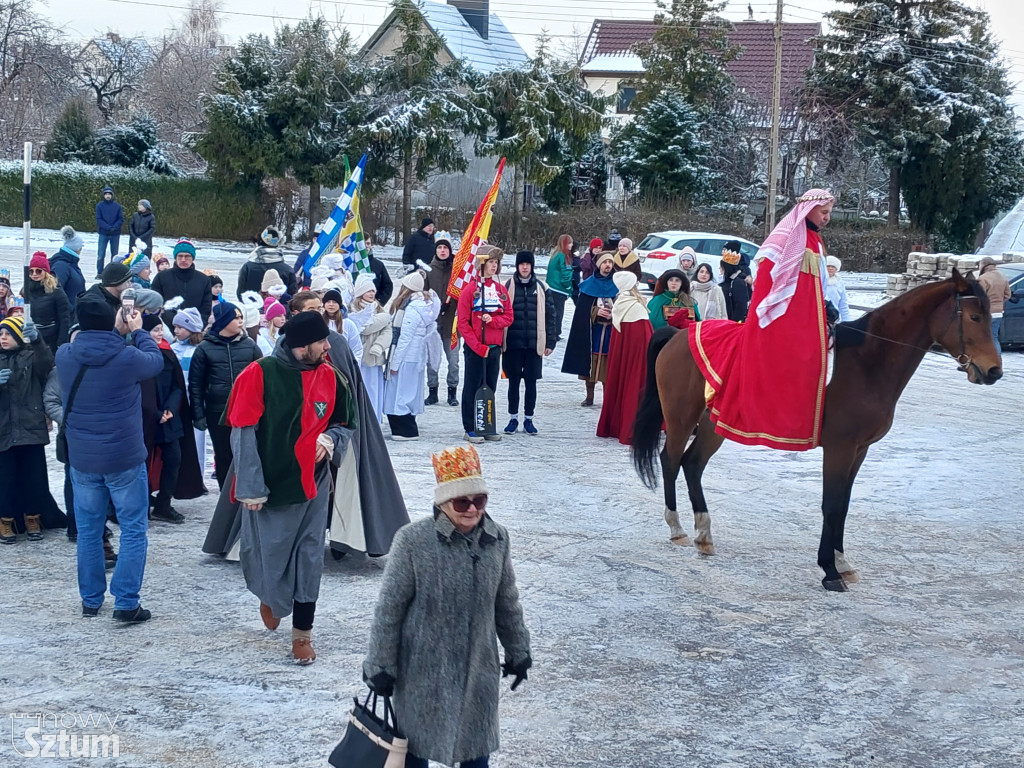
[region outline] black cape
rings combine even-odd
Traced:
[[[182,421],[185,434],[178,440],[181,451],[181,464],[173,498],[179,500],[198,498],[208,492],[203,477],[196,444],[191,411],[187,396],[188,388],[179,362],[173,351],[160,348],[165,358],[174,362],[172,369],[176,387],[180,387],[184,393],[177,414]],[[144,431],[144,439],[148,453],[147,465],[150,474],[151,490],[158,484],[161,467],[160,450],[155,438],[159,419],[155,379],[142,381],[142,404]]]

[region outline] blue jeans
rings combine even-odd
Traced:
[[[70,471],[74,493],[76,522],[78,530],[77,553],[79,591],[84,605],[95,608],[102,605],[107,587],[102,541],[109,503],[113,502],[121,531],[118,558],[110,583],[110,590],[115,599],[114,610],[132,610],[138,606],[147,552],[148,504],[148,482],[146,466],[143,462],[128,470],[106,474],[83,473],[72,467]]]
[[[993,338],[996,348],[1000,355],[1002,351],[999,339],[999,332],[1002,322],[1002,317],[997,318],[992,318],[991,323]]]
[[[484,756],[472,760],[459,763],[459,768],[489,768],[489,756]],[[429,763],[426,759],[420,758],[408,753],[405,765],[405,768],[428,768]]]
[[[98,234],[98,250],[97,273],[101,273],[103,268],[106,257],[107,245],[110,244],[110,252],[112,260],[118,256],[120,235],[109,235]]]

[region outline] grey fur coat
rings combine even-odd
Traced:
[[[364,671],[368,679],[383,670],[396,678],[394,698],[398,727],[408,739],[411,754],[448,765],[488,755],[499,748],[498,700],[501,675],[496,638],[502,642],[506,661],[516,664],[530,654],[529,634],[524,621],[511,560],[508,531],[488,517],[467,537],[459,534],[445,514],[435,509],[435,518],[420,519],[400,529],[394,540],[381,586]]]

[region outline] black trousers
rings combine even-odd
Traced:
[[[216,476],[219,488],[222,488],[226,478],[228,470],[233,458],[230,442],[231,427],[208,421],[208,429],[213,447],[214,453]],[[219,413],[216,420],[220,419]]]
[[[500,368],[501,349],[497,346],[490,347],[487,358],[481,357],[471,350],[468,344],[464,344],[464,385],[461,404],[463,426],[466,432],[475,431],[475,400],[477,390],[485,383],[494,391],[497,386]]]
[[[566,295],[554,291],[550,291],[551,295],[553,299],[555,311],[555,317],[556,335],[558,339],[561,339],[563,326],[564,312],[565,305],[568,298]]]
[[[311,602],[305,603],[297,601],[293,603],[292,624],[294,628],[304,632],[312,629],[314,620],[316,606],[316,602]]]
[[[508,379],[509,388],[508,393],[508,413],[513,416],[518,415],[520,400],[520,383],[525,381],[525,395],[524,414],[528,419],[534,415],[537,398],[537,382],[542,372],[542,359],[535,349],[510,349],[505,351],[502,363],[503,370]]]
[[[162,465],[159,483],[159,488],[154,509],[161,511],[167,511],[170,507],[174,491],[176,487],[182,459],[180,443],[177,439],[168,443],[159,444]]]

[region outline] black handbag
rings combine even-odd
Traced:
[[[68,401],[63,410],[61,422],[60,422],[55,440],[56,459],[63,464],[68,464],[68,449],[66,436],[65,432],[66,422],[77,392],[88,366],[82,365],[73,382],[69,394]]]
[[[330,755],[329,764],[335,768],[404,768],[408,749],[408,742],[398,729],[394,710],[389,697],[382,697],[383,705],[382,718],[376,714],[378,695],[371,692],[364,703],[360,704],[357,698],[353,698],[354,704],[343,738]]]

